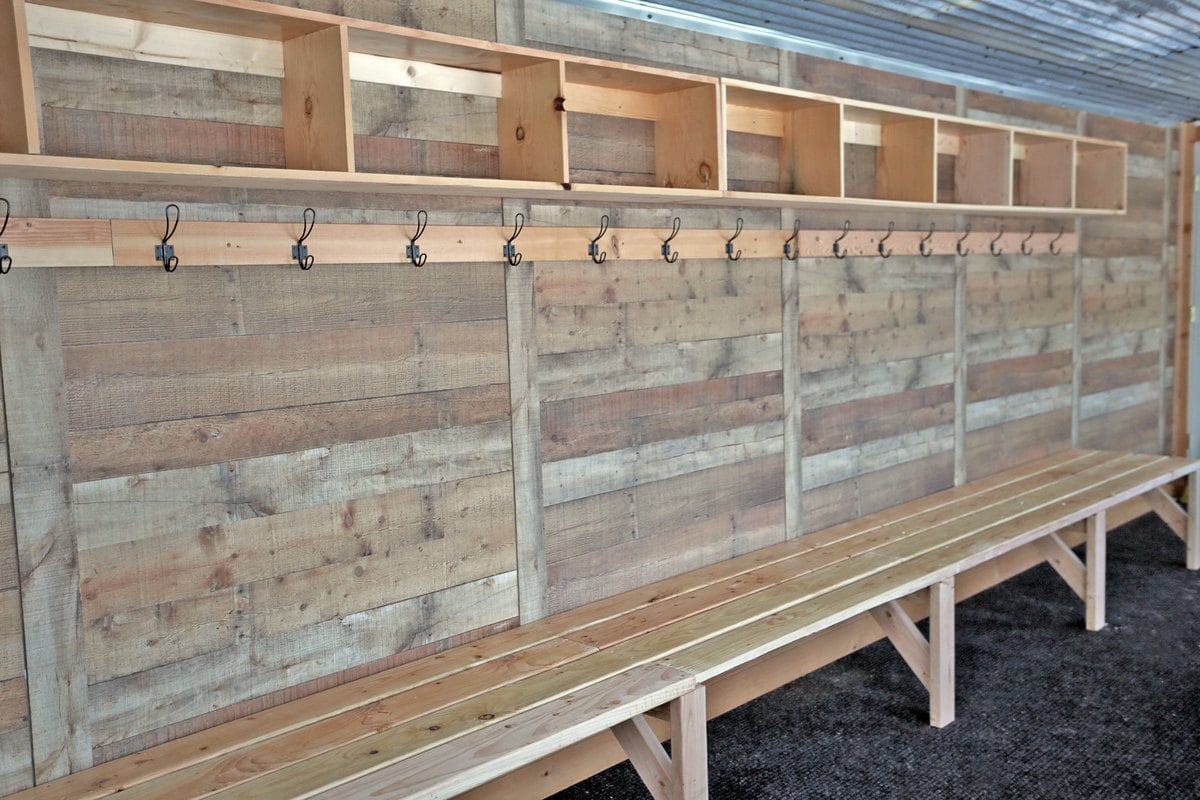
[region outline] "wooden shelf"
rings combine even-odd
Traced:
[[[6,76],[0,94],[10,112],[0,118],[0,177],[326,191],[382,192],[603,202],[720,204],[776,207],[887,208],[990,214],[1033,213],[1047,215],[1124,213],[1126,202],[1126,147],[1123,143],[999,125],[822,95],[449,36],[248,0],[39,0],[35,3],[13,0],[0,6],[0,58]],[[284,125],[279,168],[167,163],[152,160],[118,160],[44,154],[37,133],[37,102],[29,55],[31,43],[42,46],[211,69],[233,69],[280,78]],[[429,175],[358,171],[353,126],[354,84],[364,81],[495,99],[496,159],[469,175]],[[612,117],[649,122],[642,146],[653,166],[644,176],[620,171],[629,143],[592,135],[590,157],[611,159],[614,178],[571,157],[571,139],[589,136],[594,119]],[[749,179],[740,173],[745,143],[753,144],[758,174]],[[762,155],[776,148],[777,171]],[[119,27],[138,20],[136,38]],[[144,47],[147,41],[172,42],[172,47]]]

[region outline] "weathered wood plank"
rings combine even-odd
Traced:
[[[1150,453],[1159,451],[1157,431],[1158,403],[1152,402],[1098,415],[1081,421],[1080,428],[1080,443],[1086,447],[1101,447],[1112,450]]]
[[[390,437],[420,431],[462,428],[506,419],[509,408],[508,387],[503,383],[356,401],[337,402],[107,428],[81,430],[69,433],[73,476],[77,482],[196,467]]]
[[[800,318],[801,330],[805,335],[847,333],[887,328],[900,328],[941,318],[952,319],[954,302],[954,290],[932,290],[927,291],[863,292],[837,295],[834,302],[813,302],[807,299],[801,303]]]
[[[862,444],[875,439],[888,438],[919,429],[944,425],[953,419],[953,384],[943,384],[926,388],[890,395],[868,398],[806,410],[804,417],[804,453],[805,457]]]
[[[25,662],[21,604],[19,591],[15,587],[0,591],[0,681],[16,677],[25,678]],[[4,704],[0,704],[2,710]]]
[[[431,597],[414,598],[278,636],[257,639],[252,652],[246,647],[219,651],[91,686],[93,739],[98,745],[109,744],[255,697],[376,660],[383,657],[517,616],[516,573],[507,574],[452,588]]]
[[[23,726],[0,735],[0,791],[6,794],[28,788],[33,785],[33,777],[31,768],[32,758],[28,726]]]
[[[969,432],[967,438],[968,481],[986,476],[1015,465],[1065,449],[1070,446],[1070,430],[1071,412],[1069,408],[1049,412]]]
[[[746,260],[732,264],[724,260],[700,259],[682,259],[676,264],[608,259],[605,263],[581,269],[579,264],[568,262],[541,262],[536,265],[535,289],[539,309],[559,307],[646,303],[674,300],[682,303],[691,299],[728,297],[745,292],[762,294],[760,287],[779,286],[777,262],[766,260]],[[663,239],[670,233],[670,223],[666,222]],[[587,241],[583,240],[579,248],[585,254]],[[613,243],[604,240],[605,250],[610,250]]]
[[[805,532],[803,492],[802,462],[806,427],[799,389],[802,353],[800,329],[800,282],[799,261],[786,259],[781,262],[781,290],[783,377],[782,398],[784,473],[785,539],[800,537]]]
[[[209,339],[95,345],[66,348],[64,356],[68,388],[68,415],[72,430],[124,425],[293,406],[299,396],[310,404],[393,396],[399,387],[412,393],[507,382],[504,324],[500,321],[375,328],[305,334],[228,337]]]
[[[914,431],[905,432],[887,438],[875,439],[857,445],[808,456],[804,459],[803,466],[805,486],[815,488],[948,451],[953,451],[953,425],[948,423]]]
[[[13,501],[29,688],[34,772],[39,783],[91,765],[87,685],[83,659],[76,535],[66,435],[65,389],[54,274],[49,271],[24,271],[7,276],[0,284],[0,306],[6,310],[0,320],[0,345],[6,402]]]
[[[505,420],[470,427],[425,431],[209,466],[138,475],[136,479],[112,478],[75,485],[75,497],[86,515],[80,547],[87,549],[154,536],[162,531],[195,529],[440,483],[511,470],[510,426]]]
[[[1072,374],[1072,353],[1067,350],[968,365],[967,373],[967,403],[973,403],[1071,383]]]
[[[805,372],[801,385],[801,398],[807,408],[815,408],[953,383],[954,376],[954,355],[952,351],[925,357],[885,363],[810,372]]]
[[[16,588],[18,583],[17,549],[11,490],[11,476],[6,472],[0,472],[0,590]],[[7,445],[0,445],[5,457],[3,462],[7,467]]]
[[[781,314],[779,300],[779,285],[768,287],[760,287],[761,293],[731,297],[703,298],[699,300],[646,302],[629,305],[626,309],[626,321],[628,340],[631,346],[640,347],[667,343],[709,340],[721,340],[760,334],[775,334],[781,330]]]

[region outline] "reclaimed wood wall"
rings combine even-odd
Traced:
[[[345,265],[319,251],[315,269],[184,264],[173,276],[154,268],[17,270],[0,282],[0,794],[397,663],[931,492],[1070,445],[1161,452],[1169,439],[1173,328],[1171,223],[1176,147],[1165,129],[1003,98],[536,0],[476,0],[466,3],[310,0],[306,7],[484,38],[736,77],[900,105],[1126,140],[1130,143],[1129,214],[1094,220],[956,218],[949,214],[851,213],[855,228],[1015,230],[1080,230],[1080,255],[990,255],[982,233],[969,239],[970,256],[821,259],[698,259],[522,264]],[[278,82],[265,78],[38,50],[34,57],[47,152],[278,166],[282,154]],[[492,200],[155,188],[0,180],[0,192],[21,216],[158,218],[165,202],[185,203],[190,219],[296,221],[307,204],[320,208],[321,221],[412,223],[418,205],[437,223],[510,226],[518,210],[534,225],[593,225],[606,210],[614,225],[716,228],[790,228],[795,213],[744,209],[585,208]],[[355,125],[360,170],[490,175],[497,171],[494,100],[356,84]],[[654,138],[650,123],[581,116],[572,120],[573,163],[592,180],[645,182]],[[778,155],[773,139],[735,135],[729,145],[739,188],[763,188]],[[801,212],[804,228],[840,227],[846,214]],[[851,182],[871,180],[872,162],[852,155]],[[953,197],[953,159],[945,160],[939,193]]]

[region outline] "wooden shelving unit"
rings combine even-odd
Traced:
[[[11,0],[0,7],[0,59],[6,77],[0,91],[7,113],[0,117],[0,175],[23,178],[339,191],[365,191],[644,203],[947,209],[967,213],[1107,214],[1124,212],[1126,147],[1123,143],[1011,127],[772,87],[472,40],[247,0],[38,0]],[[45,155],[37,133],[37,102],[29,55],[31,46],[62,47],[128,58],[269,74],[281,78],[284,168],[187,164]],[[364,172],[356,169],[352,82],[365,81],[494,98],[498,164],[485,174],[440,175]],[[629,118],[653,123],[653,178],[636,183],[590,179],[571,162],[568,118],[573,114]],[[777,139],[780,169],[766,192],[730,190],[730,133],[745,133]],[[139,23],[138,40],[121,47],[105,29],[132,19]],[[178,43],[167,54],[139,45],[155,36]],[[939,175],[939,164],[953,164],[953,176]],[[216,50],[225,60],[214,66],[206,53]]]

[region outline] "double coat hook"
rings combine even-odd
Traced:
[[[9,254],[7,245],[0,241],[0,275],[8,274],[11,270],[13,265],[13,261]],[[10,205],[7,198],[0,198],[3,202],[5,207],[4,218],[3,222],[0,226],[0,238],[2,238],[9,222],[10,216]]]
[[[415,267],[422,267],[426,264],[428,256],[421,253],[420,248],[417,242],[426,230],[428,219],[428,213],[423,209],[418,211],[417,218],[417,229],[406,247],[406,255]]]
[[[964,248],[964,243],[971,232],[971,224],[966,224],[963,236],[958,239],[956,243],[956,252],[958,256],[963,257],[967,256],[970,252],[969,248]]]
[[[667,263],[674,263],[678,261],[679,256],[679,252],[672,252],[671,246],[671,242],[678,234],[681,228],[681,219],[677,215],[673,220],[672,232],[663,243],[661,249],[662,256]]]
[[[609,225],[609,215],[605,214],[601,218],[599,233],[590,241],[588,248],[588,253],[594,263],[598,265],[604,263],[608,252],[600,250],[598,242],[607,232]]]
[[[791,237],[783,243],[783,251],[785,258],[791,261],[796,261],[799,257],[798,237],[800,226],[800,220],[797,218],[794,223]]]
[[[307,271],[311,269],[315,262],[314,256],[310,255],[305,242],[315,228],[316,218],[315,208],[309,207],[303,211],[303,225],[302,232],[296,244],[292,246],[292,257],[297,263],[302,271]]]
[[[170,203],[165,208],[166,227],[160,244],[155,246],[155,260],[162,264],[166,272],[173,273],[178,268],[179,260],[174,251],[174,246],[168,243],[177,229],[181,216],[180,207],[174,203]],[[172,210],[174,210],[174,219],[172,220]]]
[[[884,259],[889,258],[892,254],[893,250],[889,248],[885,251],[884,247],[887,240],[893,235],[894,229],[894,222],[889,222],[887,234],[880,239],[877,247],[879,255]]]
[[[1065,225],[1060,227],[1060,233],[1050,242],[1048,247],[1049,251],[1052,255],[1058,255],[1062,253],[1061,248],[1056,249],[1055,244],[1062,238],[1065,233]]]
[[[525,219],[523,213],[517,212],[515,219],[515,226],[512,235],[508,237],[503,249],[503,254],[507,260],[508,265],[515,267],[521,263],[523,255],[517,251],[513,243],[523,230]]]
[[[841,246],[841,242],[848,235],[850,228],[850,221],[846,220],[843,227],[843,231],[841,235],[835,239],[832,245],[833,252],[836,258],[843,259],[846,257],[846,252]]]
[[[930,241],[934,233],[934,223],[931,222],[928,233],[919,241],[919,252],[922,257],[930,257],[933,253],[932,244],[926,245]]]
[[[742,256],[742,252],[739,248],[735,255],[733,242],[738,238],[742,232],[744,223],[743,218],[739,217],[736,222],[736,230],[732,237],[729,238],[725,246],[725,250],[727,257],[730,261],[738,261]]]
[[[1028,236],[1020,242],[1020,252],[1024,255],[1031,255],[1033,252],[1033,248],[1027,245],[1034,235],[1037,227],[1032,225]]]
[[[997,236],[989,242],[989,252],[994,256],[999,256],[1002,254],[1003,250],[997,247],[997,243],[1001,240],[1004,234],[1004,225],[1000,225]]]

